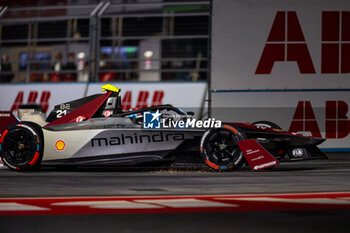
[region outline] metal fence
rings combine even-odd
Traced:
[[[7,6],[0,6],[0,52],[2,56],[0,75],[1,82],[25,82],[100,81],[104,82],[113,81],[188,81],[207,80],[209,76],[209,39],[210,1],[163,1],[153,2],[139,1],[100,2],[93,4],[80,4],[81,1],[74,1],[75,4],[57,5],[19,7],[14,4]]]

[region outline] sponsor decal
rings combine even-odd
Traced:
[[[246,150],[246,154],[249,155],[253,154],[258,153],[261,151],[258,149],[254,150],[250,149],[248,150]]]
[[[253,139],[249,139],[245,140],[242,140],[237,142],[239,147],[243,153],[245,157],[246,160],[252,169],[253,170],[257,170],[273,166],[280,164],[279,163],[271,154],[256,141]]]
[[[270,74],[275,62],[280,62],[284,61],[291,62],[296,62],[298,65],[300,73],[305,74],[311,74],[315,73],[315,69],[310,55],[308,47],[305,40],[303,32],[298,19],[297,15],[295,11],[280,11],[276,13],[276,15],[273,24],[264,49],[262,54],[257,68],[255,74]],[[288,29],[288,37],[286,35]]]
[[[182,115],[176,115],[172,117],[161,118],[162,114],[163,113],[160,113],[158,109],[157,112],[144,112],[144,119],[143,128],[148,129],[172,128],[177,128],[181,129],[188,128],[221,128],[222,124],[220,120],[216,120],[215,118],[211,118],[204,120],[198,120],[190,116]],[[178,119],[180,120],[175,120]]]
[[[8,113],[0,113],[0,117],[10,117],[10,114]]]
[[[254,166],[254,168],[252,169],[256,170],[269,167],[276,165],[277,165],[277,161],[273,161],[259,165]]]
[[[144,108],[150,106],[162,105],[163,103],[163,99],[165,95],[163,90],[157,90],[153,92],[153,97],[151,97],[151,95],[149,91],[145,90],[141,90],[138,94],[136,105],[137,108]],[[122,110],[125,111],[132,108],[132,99],[133,93],[130,89],[123,94],[122,105]]]
[[[55,147],[57,151],[63,151],[65,147],[65,142],[63,140],[59,140],[55,143]]]
[[[345,101],[341,101],[326,101],[325,106],[325,138],[330,139],[337,139],[346,138],[350,133],[350,120],[347,115],[349,107]],[[310,101],[299,101],[298,103],[291,123],[289,129],[290,132],[311,132],[312,137],[322,137],[320,128],[315,115],[312,105]]]
[[[59,106],[60,110],[70,110],[71,108],[70,104],[60,104]]]
[[[255,72],[256,75],[262,75],[271,74],[275,63],[286,62],[297,62],[300,74],[316,74],[315,67],[300,23],[296,11],[278,11],[272,24],[270,32]],[[321,74],[344,74],[350,72],[350,34],[347,32],[350,24],[350,12],[344,11],[323,11],[322,14],[321,62]]]
[[[295,148],[297,149],[293,149],[292,152],[293,157],[302,157],[303,153],[304,153],[303,149],[299,148]]]
[[[125,111],[132,108],[133,98],[132,98],[135,94],[135,92],[138,93],[136,97],[136,107],[140,108],[144,108],[150,106],[154,106],[163,104],[163,99],[165,95],[164,90],[155,90],[152,94],[152,92],[146,90],[134,91],[128,90],[123,94],[122,105],[122,110]],[[30,91],[28,95],[27,102],[25,103],[25,95],[27,95],[24,91],[19,91],[17,94],[11,107],[11,111],[18,109],[20,105],[24,104],[34,104],[39,103],[42,107],[45,114],[49,108],[49,103],[51,96],[51,91],[46,90],[41,92],[35,91]],[[60,110],[71,110],[70,104],[60,104]]]
[[[122,133],[120,136],[111,137],[107,138],[103,137],[95,138],[91,139],[91,147],[112,146],[125,145],[134,144],[153,143],[157,143],[173,141],[182,141],[185,139],[185,135],[183,133],[177,132],[158,132],[160,133],[150,134],[141,134],[135,133],[132,135],[126,135]]]
[[[40,98],[39,103],[42,107],[45,114],[46,113],[49,107],[49,101],[51,96],[51,92],[49,91],[43,91]],[[23,97],[24,99],[24,91],[20,91],[17,95],[12,106],[10,111],[12,112],[14,110],[18,109],[20,105],[24,104]],[[39,94],[37,91],[31,91],[29,94],[27,101],[27,104],[36,104]]]
[[[81,122],[85,120],[87,118],[83,116],[79,116],[76,118],[76,122]]]
[[[259,160],[264,158],[265,157],[261,155],[259,156],[250,160],[254,161]]]
[[[104,117],[108,117],[112,115],[112,112],[109,110],[107,110],[103,113]]]

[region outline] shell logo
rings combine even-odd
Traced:
[[[83,116],[79,116],[76,118],[76,122],[81,122],[85,120],[86,118]]]
[[[62,140],[58,140],[55,145],[56,149],[56,150],[61,151],[63,151],[65,147],[65,142]]]
[[[103,117],[108,117],[112,115],[112,112],[108,110],[106,110],[103,115],[105,116]]]

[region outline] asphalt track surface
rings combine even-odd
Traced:
[[[331,154],[329,160],[318,160],[288,163],[283,163],[276,167],[262,171],[251,171],[248,167],[232,172],[211,172],[205,169],[178,168],[174,169],[133,169],[101,168],[83,168],[65,171],[49,168],[43,169],[37,172],[21,173],[0,169],[0,198],[19,198],[76,197],[105,197],[156,196],[160,197],[167,196],[220,195],[263,194],[306,193],[324,193],[343,192],[350,193],[350,153]],[[95,213],[85,214],[31,215],[0,215],[0,232],[93,232],[245,232],[350,232],[350,208],[339,209],[331,207],[327,208],[313,208],[305,207],[305,209],[286,209],[243,211],[192,211],[161,213],[153,212],[141,213],[111,213],[107,214]]]

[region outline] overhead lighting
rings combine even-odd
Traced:
[[[151,58],[153,55],[153,51],[147,50],[149,51],[145,51],[144,54],[145,58]]]

